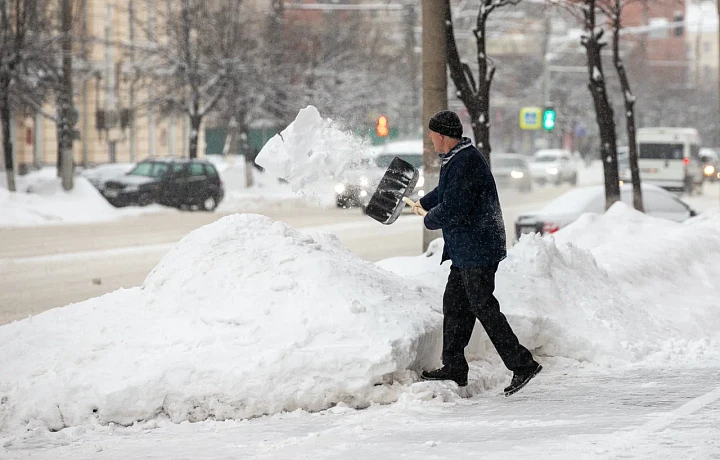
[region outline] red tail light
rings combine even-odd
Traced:
[[[556,232],[560,229],[559,225],[554,223],[543,223],[542,235],[543,234],[552,234]]]
[[[690,162],[690,158],[687,157],[683,159],[683,163],[684,165],[688,165]]]

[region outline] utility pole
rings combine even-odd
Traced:
[[[546,9],[545,14],[544,27],[544,33],[542,45],[543,57],[543,73],[542,90],[543,96],[542,107],[550,107],[550,84],[551,77],[550,70],[550,41],[552,24],[549,14]],[[551,132],[544,130],[546,147],[551,147],[552,143]],[[537,148],[536,142],[533,143],[533,150]],[[534,137],[536,131],[533,131]]]
[[[702,84],[701,79],[701,65],[702,53],[701,53],[703,37],[703,23],[702,4],[700,4],[701,13],[699,18],[698,29],[695,46],[695,79],[694,77],[695,89],[696,105],[694,109],[693,118],[694,126],[698,126],[700,109],[699,108],[702,104],[702,99],[701,88]]]
[[[73,189],[73,137],[72,133],[73,125],[71,121],[75,119],[72,84],[72,0],[61,0],[62,54],[62,71],[60,97],[60,140],[59,144],[61,165],[60,169],[62,186],[65,191]]]
[[[429,137],[428,121],[435,113],[448,108],[447,88],[445,18],[448,16],[447,11],[450,7],[449,0],[422,0],[422,64],[423,86],[423,107],[422,116],[424,150],[423,154],[425,189],[431,190],[438,185],[440,164]],[[440,232],[423,229],[423,250],[427,250],[430,243],[440,236]]]

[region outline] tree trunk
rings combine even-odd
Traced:
[[[489,166],[491,165],[490,152],[491,154],[490,135],[490,118],[489,113],[490,89],[495,70],[494,66],[489,66],[486,51],[486,35],[487,13],[478,15],[476,38],[478,62],[477,101],[477,105],[475,113],[471,113],[472,118],[471,123],[477,146],[485,158]]]
[[[190,117],[191,129],[189,135],[189,157],[192,159],[197,158],[197,154],[199,138],[200,129],[202,120],[202,116],[198,115],[191,115]]]
[[[9,84],[2,84],[2,89],[0,93],[3,95],[0,105],[0,120],[2,124],[3,140],[4,163],[6,172],[8,190],[15,193],[16,189],[13,159],[13,149],[11,135],[11,124],[13,121],[11,118],[11,111],[9,105]]]
[[[636,100],[632,93],[628,76],[619,52],[619,45],[621,25],[621,0],[616,0],[614,11],[613,48],[613,62],[619,77],[624,101],[627,121],[626,126],[628,137],[629,161],[633,191],[633,204],[635,209],[644,213],[641,184],[638,163],[638,155],[636,137],[636,127],[634,106]]]
[[[242,148],[245,165],[246,188],[249,188],[253,186],[253,173],[255,156],[251,149],[249,142],[249,127],[247,121],[246,111],[242,110],[236,114],[236,120],[239,120],[238,127],[238,138],[242,144]]]
[[[457,89],[457,97],[463,102],[471,119],[471,124],[476,145],[490,166],[491,147],[490,142],[490,128],[489,105],[490,89],[495,69],[489,66],[486,51],[486,41],[485,37],[488,12],[482,9],[477,18],[476,42],[478,53],[478,81],[476,82],[469,66],[461,61],[455,40],[450,7],[445,12],[446,57],[451,77]]]
[[[606,210],[620,199],[619,180],[617,162],[617,151],[614,113],[609,101],[602,67],[601,50],[603,46],[600,42],[602,32],[596,33],[595,7],[595,0],[585,0],[585,29],[587,36],[583,38],[582,43],[586,50],[587,62],[589,77],[589,87],[593,100],[600,137],[600,152],[604,170],[606,205]]]
[[[62,0],[62,28],[63,32],[62,43],[63,54],[62,59],[62,71],[60,95],[60,131],[59,154],[61,162],[61,171],[62,186],[65,191],[73,189],[73,127],[74,111],[72,81],[72,4],[71,0]]]

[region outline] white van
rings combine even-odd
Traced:
[[[640,174],[642,182],[651,183],[669,190],[681,190],[691,194],[693,190],[699,190],[702,194],[703,167],[699,154],[701,141],[699,133],[695,128],[676,128],[654,127],[638,129],[637,136]]]

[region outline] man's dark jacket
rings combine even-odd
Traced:
[[[505,228],[495,182],[489,167],[484,159],[468,138],[463,138],[458,145],[446,154],[439,155],[443,161],[440,171],[438,186],[419,201],[428,212],[424,219],[425,226],[431,230],[442,229],[445,244],[441,262],[450,259],[456,268],[487,268],[493,266],[506,257],[506,243]]]

